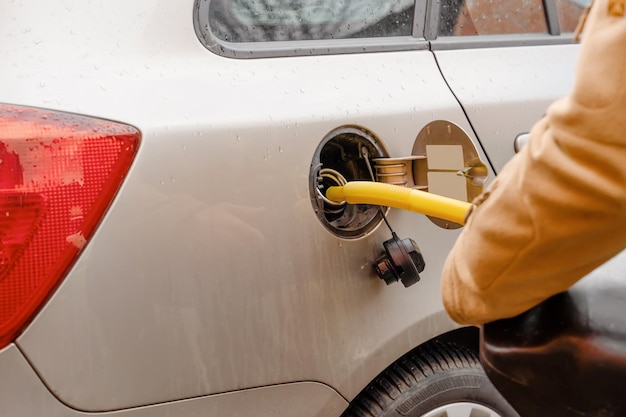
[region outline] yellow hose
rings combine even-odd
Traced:
[[[369,204],[392,207],[411,211],[446,220],[463,225],[465,221],[465,217],[471,205],[470,203],[418,190],[390,184],[365,181],[352,181],[343,186],[333,186],[328,188],[326,196],[329,200],[337,202],[345,201],[351,204]]]

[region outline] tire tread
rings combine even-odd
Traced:
[[[433,375],[454,369],[477,368],[481,367],[479,359],[472,350],[452,343],[437,341],[432,341],[408,353],[378,376],[364,391],[359,394],[341,417],[378,417],[397,399],[412,388],[414,384],[420,382]]]

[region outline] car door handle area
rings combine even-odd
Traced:
[[[530,133],[522,133],[517,136],[514,141],[514,148],[516,153],[518,153],[522,148],[522,147],[526,145],[530,137]]]

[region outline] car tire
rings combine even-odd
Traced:
[[[477,355],[471,350],[454,344],[435,341],[422,346],[410,352],[390,366],[356,397],[342,417],[518,417],[518,415],[489,381],[483,370]]]

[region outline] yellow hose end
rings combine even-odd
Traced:
[[[326,197],[330,200],[334,202],[339,203],[345,201],[344,192],[343,193],[344,187],[342,186],[333,186],[329,187],[326,193]]]

